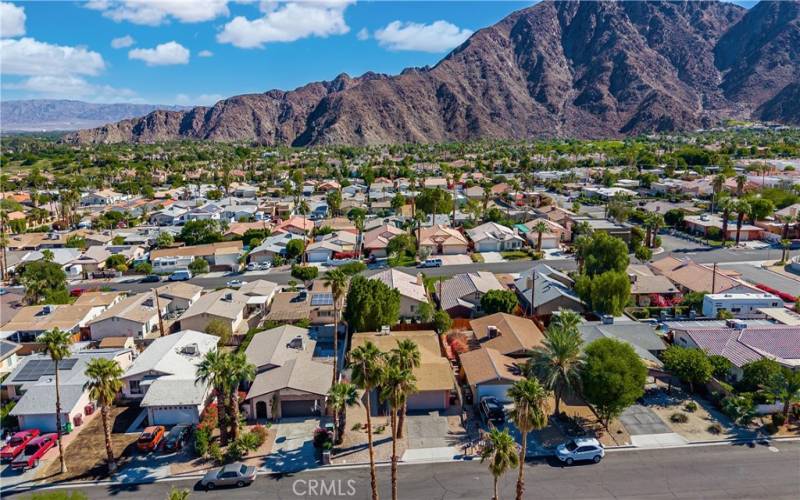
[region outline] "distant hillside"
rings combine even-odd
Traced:
[[[3,132],[26,131],[79,130],[77,129],[95,127],[122,120],[144,116],[156,110],[179,111],[190,108],[183,106],[119,103],[101,104],[70,100],[33,99],[35,100],[13,100],[0,102],[0,128]]]
[[[748,10],[731,3],[712,1],[546,1],[514,13],[475,34],[432,68],[411,68],[395,76],[368,73],[355,79],[343,74],[332,81],[312,83],[291,91],[273,90],[265,93],[235,96],[204,107],[179,112],[157,111],[143,117],[72,133],[64,139],[73,143],[153,142],[180,139],[227,141],[247,140],[286,145],[420,143],[502,138],[571,137],[581,138],[620,137],[652,132],[679,131],[713,126],[727,119],[764,120],[800,125],[800,1],[763,1]]]

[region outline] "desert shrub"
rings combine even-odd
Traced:
[[[695,401],[690,401],[684,406],[684,410],[688,412],[693,412],[697,411],[698,407],[697,403],[693,402]]]
[[[379,425],[375,430],[375,434],[381,434],[385,431],[386,427],[385,425]]]
[[[720,423],[714,422],[716,423],[711,424],[707,429],[708,432],[712,434],[717,435],[721,434],[723,429]]]
[[[219,444],[215,442],[210,444],[208,448],[208,454],[212,460],[218,463],[223,463],[223,453]]]
[[[782,413],[776,413],[771,415],[772,424],[777,427],[783,426],[786,420],[786,416]]]
[[[313,443],[316,448],[323,448],[326,442],[332,442],[332,436],[330,432],[323,428],[317,428],[314,432],[313,439]]]
[[[209,444],[211,436],[210,430],[204,427],[199,427],[199,425],[194,434],[194,449],[196,454],[201,457],[205,457],[209,451]]]
[[[679,412],[675,412],[677,413],[673,413],[670,417],[670,421],[674,423],[684,423],[688,422],[688,417],[686,414]]]
[[[267,438],[268,432],[267,428],[262,425],[255,425],[251,430],[252,433],[257,436],[258,440],[258,447],[264,444]]]

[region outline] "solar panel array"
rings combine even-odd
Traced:
[[[43,359],[41,360],[31,360],[24,366],[14,379],[16,381],[35,381],[44,376],[51,376],[55,375],[55,363],[51,360]],[[71,370],[78,360],[74,358],[60,360],[59,365],[59,370]]]
[[[333,306],[333,293],[320,293],[312,295],[311,304],[313,306]]]

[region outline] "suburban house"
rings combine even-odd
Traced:
[[[525,311],[531,311],[531,298],[533,294],[534,310],[537,315],[547,315],[552,314],[560,309],[569,309],[582,312],[587,308],[572,288],[573,280],[564,273],[546,265],[539,265],[533,270],[521,273],[519,277],[514,283],[521,306]],[[531,276],[534,270],[536,278],[532,283]]]
[[[295,216],[294,216],[276,225],[273,234],[282,233],[292,233],[301,236],[311,234],[314,228],[314,223],[311,219]]]
[[[84,292],[72,303],[76,306],[89,306],[94,308],[91,314],[94,316],[98,315],[109,308],[117,304],[123,300],[125,296],[123,292],[111,291],[97,291],[95,292]]]
[[[187,209],[176,205],[172,205],[161,210],[152,213],[149,218],[150,223],[159,226],[173,226],[178,224],[187,213]]]
[[[588,217],[572,217],[572,227],[573,229],[579,225],[585,224],[595,232],[603,232],[621,239],[627,243],[630,241],[631,235],[631,227],[628,225],[619,224],[605,219],[595,219]],[[575,235],[574,230],[571,236]]]
[[[17,402],[9,414],[17,417],[21,429],[38,429],[43,433],[57,431],[55,408],[56,397],[55,382],[55,365],[47,354],[32,354],[22,358],[16,367],[3,383],[10,399]],[[88,413],[87,409],[91,404],[85,371],[88,363],[94,358],[104,358],[116,361],[124,371],[130,366],[133,358],[133,352],[129,349],[82,349],[76,344],[71,354],[59,362],[60,399],[62,410],[61,421],[63,425],[69,422],[75,425]]]
[[[496,350],[501,354],[517,358],[527,356],[531,350],[541,346],[544,335],[534,322],[526,318],[504,313],[497,313],[472,320],[469,323],[474,339],[481,348],[491,348]]]
[[[327,394],[332,384],[333,366],[312,360],[316,342],[312,340],[307,329],[288,325],[256,333],[245,352],[248,361],[256,366],[256,377],[250,385],[245,401],[251,418],[262,419],[271,419],[310,416],[321,413],[325,407]]]
[[[602,338],[612,338],[623,341],[631,345],[642,360],[648,365],[658,367],[662,366],[659,356],[668,347],[650,324],[635,321],[613,322],[612,318],[605,321],[582,322],[578,327],[585,346],[595,340]]]
[[[363,236],[363,243],[362,247],[368,256],[373,256],[377,258],[383,258],[388,257],[387,245],[394,238],[407,232],[391,224],[385,224],[365,232]]]
[[[642,307],[654,306],[663,307],[670,305],[680,295],[680,291],[666,276],[654,274],[648,266],[644,265],[640,265],[630,264],[627,269],[628,275],[631,282],[631,294],[634,298],[636,305]]]
[[[698,327],[672,328],[674,344],[684,347],[699,348],[711,355],[722,355],[734,364],[729,375],[735,380],[740,380],[743,375],[742,367],[747,363],[764,359],[771,359],[792,370],[800,370],[800,328],[780,325],[770,326],[749,326],[747,322],[740,320],[729,320],[725,326],[708,328]]]
[[[170,282],[155,289],[158,294],[160,300],[165,299],[169,302],[167,308],[168,312],[184,311],[188,309],[200,298],[203,290],[203,287],[184,281]]]
[[[519,249],[525,241],[511,229],[505,226],[492,222],[488,222],[466,231],[472,241],[476,252],[498,252]]]
[[[413,369],[418,391],[408,397],[407,406],[409,412],[421,411],[425,412],[448,409],[450,405],[451,393],[455,386],[455,381],[450,363],[446,358],[442,356],[439,339],[435,331],[396,331],[389,333],[361,332],[352,335],[352,348],[357,348],[369,341],[375,344],[381,352],[388,352],[395,348],[400,340],[407,339],[416,343],[419,349],[421,361],[419,367]],[[371,400],[371,407],[374,414],[384,414],[387,410],[386,405],[379,404],[377,393],[374,389],[369,396]]]
[[[150,251],[150,259],[155,273],[169,273],[181,268],[186,268],[196,257],[206,260],[212,270],[238,271],[240,266],[239,259],[243,249],[243,242],[238,240],[199,245],[163,248]]]
[[[7,340],[0,340],[0,378],[10,373],[17,365],[20,358],[17,354],[22,347],[21,345]]]
[[[82,196],[80,202],[81,206],[95,206],[104,205],[108,206],[126,199],[126,195],[117,192],[110,189],[103,189]]]
[[[471,317],[481,310],[480,302],[482,297],[490,290],[505,290],[506,288],[499,282],[494,274],[486,271],[480,271],[473,273],[457,274],[436,286],[436,292],[441,308],[454,317]]]
[[[60,305],[40,305],[36,306],[28,306],[20,308],[10,321],[0,326],[0,336],[18,343],[29,342],[34,342],[38,336],[49,330],[56,328],[74,334],[79,333],[81,328],[85,326],[98,315],[96,308],[92,306]]]
[[[278,286],[276,283],[261,279],[245,283],[239,288],[239,292],[248,297],[248,305],[252,308],[258,308],[265,313],[278,291]]]
[[[186,330],[205,331],[211,321],[217,320],[227,327],[232,334],[243,333],[249,328],[245,319],[248,315],[248,301],[250,297],[239,291],[225,288],[201,296],[179,318],[181,329]]]
[[[218,337],[190,330],[185,330],[157,339],[142,352],[122,377],[124,385],[122,391],[125,398],[140,400],[140,406],[146,410],[149,425],[195,424],[199,422],[200,416],[210,396],[212,388],[207,384],[197,381],[197,366],[202,360],[205,354],[217,348]]]
[[[703,296],[702,310],[703,316],[713,317],[717,317],[718,313],[723,310],[729,312],[735,317],[758,315],[760,316],[760,309],[765,308],[775,308],[783,306],[783,300],[775,295],[761,292],[757,293],[725,293],[707,294]]]
[[[411,319],[419,317],[419,313],[421,305],[429,302],[428,296],[421,275],[413,276],[395,269],[388,269],[370,276],[370,279],[379,280],[391,288],[399,290],[400,296],[400,318],[403,319],[407,318]]]
[[[514,383],[524,378],[518,365],[521,360],[504,355],[497,350],[489,347],[483,347],[463,353],[459,357],[465,379],[473,394],[473,403],[477,405],[483,397],[494,397],[499,401],[505,403],[511,402],[507,392]]]
[[[552,249],[559,248],[559,243],[569,241],[570,237],[570,233],[565,227],[558,223],[545,218],[539,218],[522,224],[515,225],[516,227],[524,236],[527,240],[529,245],[535,248],[538,244],[539,238],[539,233],[533,229],[542,221],[549,229],[541,234],[542,249]]]
[[[432,226],[420,228],[419,245],[420,249],[425,249],[432,255],[445,255],[468,254],[469,243],[465,236],[455,229],[445,226],[437,224]]]
[[[169,332],[159,332],[159,318],[166,314],[170,303],[168,299],[156,298],[154,293],[147,292],[130,296],[106,310],[89,324],[92,340],[98,340],[110,336],[124,336],[133,337],[138,340],[160,336]]]
[[[307,291],[301,291],[297,292],[282,292],[276,293],[265,319],[267,321],[278,321],[286,323],[293,323],[309,319],[311,312],[310,302]]]
[[[290,232],[275,234],[264,239],[261,244],[250,251],[248,255],[248,261],[260,263],[263,262],[272,262],[276,256],[286,256],[286,247],[289,242],[293,240],[299,240],[303,241],[306,237]]]
[[[317,237],[315,241],[307,245],[305,252],[306,256],[307,262],[324,262],[338,258],[342,258],[353,257],[356,243],[357,235],[347,231],[340,231]]]
[[[718,235],[722,234],[723,221],[719,215],[702,214],[698,216],[684,216],[684,223],[688,232],[707,236],[709,235],[709,229],[714,228],[718,230]],[[740,229],[740,241],[760,240],[763,235],[764,229],[754,225],[744,223]],[[736,221],[729,221],[725,236],[727,240],[734,240],[737,232]]]
[[[650,263],[650,268],[657,274],[663,275],[671,281],[683,292],[690,292],[717,293],[721,292],[736,293],[744,293],[756,291],[755,289],[728,275],[728,270],[718,269],[715,274],[712,267],[696,263],[690,259],[679,259],[669,256]]]

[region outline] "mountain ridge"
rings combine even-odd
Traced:
[[[313,82],[289,91],[278,90],[235,96],[210,106],[183,111],[155,111],[145,116],[67,135],[64,140],[74,143],[145,142],[180,139],[227,141],[245,140],[268,144],[308,145],[459,141],[486,138],[524,139],[542,137],[620,137],[642,133],[687,130],[713,125],[725,119],[762,119],[800,125],[796,83],[800,81],[800,2],[763,1],[748,10],[733,4],[715,1],[583,2],[543,2],[514,12],[494,25],[479,30],[432,67],[408,68],[394,76],[368,72],[356,78],[342,73],[331,81]]]

